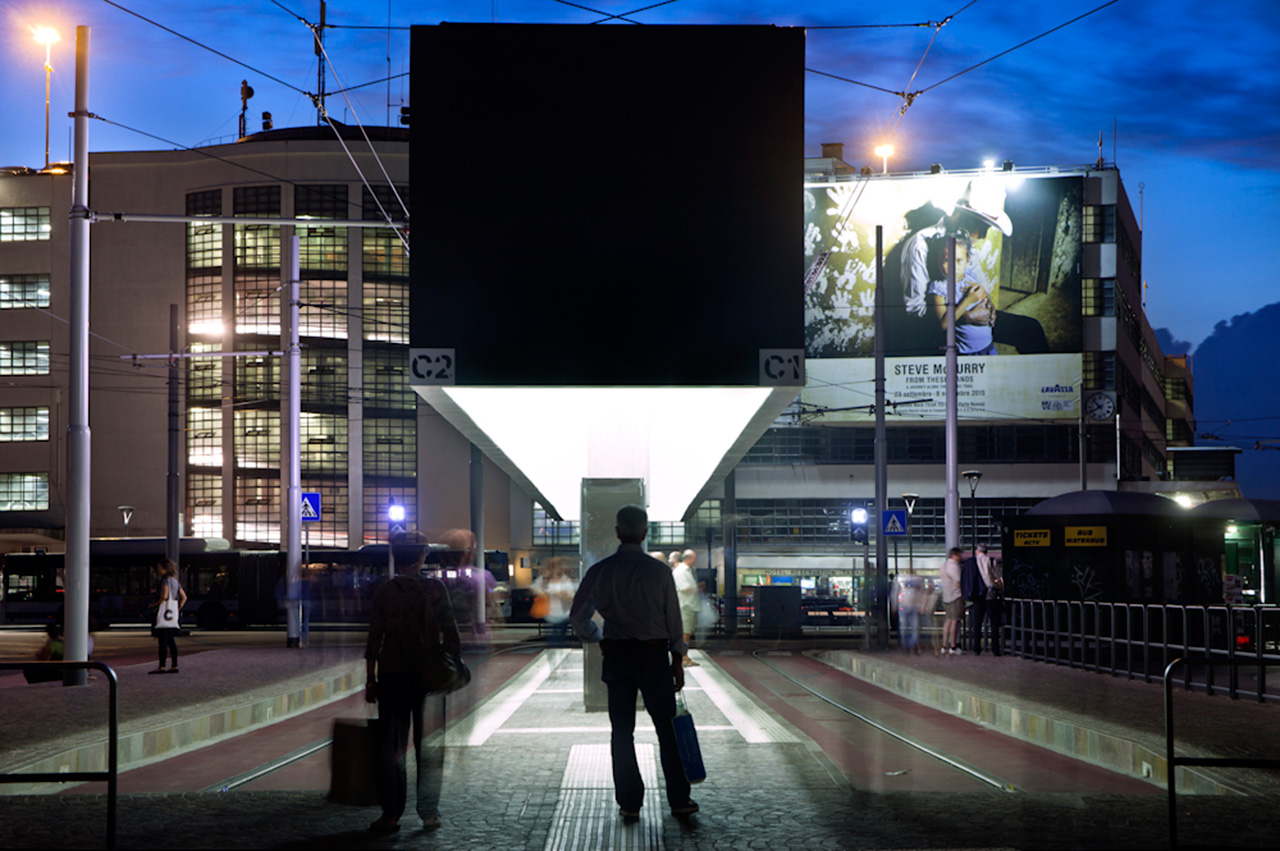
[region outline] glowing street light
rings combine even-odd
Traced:
[[[883,173],[887,173],[887,159],[894,154],[894,147],[890,144],[881,144],[874,149],[874,153],[882,158]]]
[[[404,524],[406,517],[405,506],[396,502],[393,496],[387,510],[387,515],[389,523],[388,538],[388,568],[389,576],[394,577],[396,569],[395,565],[394,544],[397,534],[405,531]]]
[[[43,44],[46,48],[46,60],[45,64],[46,80],[45,140],[45,168],[49,168],[50,158],[49,153],[50,145],[49,141],[50,111],[50,79],[52,71],[51,62],[51,47],[53,43],[60,41],[60,37],[56,30],[49,27],[33,27],[32,31],[36,42]]]

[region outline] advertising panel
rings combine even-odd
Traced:
[[[945,326],[949,312],[955,311],[959,372],[959,408],[962,419],[1076,419],[1079,415],[1082,339],[1080,262],[1083,176],[1026,175],[993,171],[857,179],[835,183],[810,182],[805,185],[805,329],[809,379],[803,401],[834,410],[821,417],[826,422],[869,420],[870,411],[847,410],[871,403],[874,347],[875,227],[883,226],[885,304],[886,391],[898,414],[929,418],[943,416]],[[948,238],[955,238],[955,290],[947,292]]]

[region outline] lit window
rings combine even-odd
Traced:
[[[0,375],[12,376],[27,375],[44,375],[50,372],[49,341],[34,341],[32,342],[0,342]]]
[[[45,241],[50,240],[50,207],[15,207],[13,208],[0,208],[0,242]]]
[[[46,471],[37,473],[0,473],[0,511],[43,511],[49,509],[49,475]]]
[[[50,287],[48,275],[36,275],[0,275],[0,310],[50,306]]]
[[[49,407],[11,407],[9,408],[0,408],[0,442],[22,442],[45,441],[49,440]]]

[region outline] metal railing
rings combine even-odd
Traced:
[[[1195,657],[1200,664],[1184,666],[1184,688],[1199,688],[1211,695],[1224,688],[1233,700],[1242,692],[1253,695],[1258,702],[1280,701],[1280,693],[1267,691],[1267,668],[1280,659],[1280,606],[1255,606],[1148,604],[1010,598],[1005,601],[1006,623],[1004,631],[1008,652],[1024,658],[1076,668],[1152,682],[1174,659]],[[1239,670],[1253,666],[1252,683],[1241,689]],[[1226,668],[1226,686],[1218,683],[1219,668]]]
[[[107,803],[107,849],[114,849],[115,845],[118,786],[118,680],[114,670],[102,662],[47,661],[33,662],[0,662],[0,670],[51,669],[73,670],[78,669],[96,669],[105,673],[109,687],[107,762],[107,770],[99,772],[34,772],[0,773],[0,783],[24,783],[82,781],[106,781],[108,786]]]
[[[1164,700],[1166,743],[1166,756],[1169,838],[1171,848],[1178,847],[1177,828],[1176,785],[1176,768],[1180,766],[1211,766],[1231,768],[1280,769],[1280,759],[1184,757],[1175,756],[1174,716],[1172,694],[1173,670],[1180,665],[1189,670],[1193,665],[1229,665],[1233,672],[1241,666],[1258,664],[1262,668],[1280,666],[1280,659],[1270,659],[1263,661],[1236,659],[1225,662],[1211,657],[1196,658],[1177,658],[1168,663],[1164,671],[1162,681]]]

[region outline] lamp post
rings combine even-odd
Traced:
[[[894,151],[893,145],[889,144],[880,144],[874,149],[874,153],[882,158],[883,173],[887,174],[887,160],[889,156],[893,155]]]
[[[32,29],[35,41],[42,44],[46,47],[46,59],[44,67],[46,74],[45,135],[45,160],[44,167],[48,169],[50,162],[50,145],[49,141],[50,131],[50,80],[52,71],[51,62],[51,45],[61,40],[57,31],[49,27],[36,27]]]
[[[397,533],[404,531],[403,523],[405,519],[405,507],[395,501],[392,496],[387,513],[389,522],[388,543],[388,557],[389,575],[394,578],[395,572],[394,541]]]
[[[915,493],[904,493],[902,496],[906,507],[908,522],[907,520],[908,556],[909,569],[914,567],[913,555],[912,528],[912,520],[914,507],[920,496]]]
[[[976,553],[977,543],[977,518],[975,494],[979,481],[983,475],[981,471],[975,470],[962,471],[961,475],[965,478],[969,485],[971,498],[971,508],[973,543],[973,552]]]

